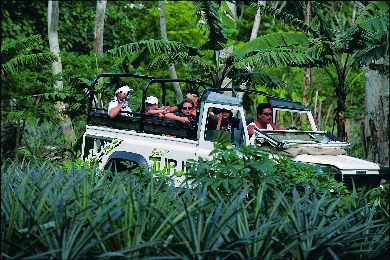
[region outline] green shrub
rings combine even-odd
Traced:
[[[326,187],[320,192],[300,182],[295,188],[286,180],[290,175],[282,174],[273,182],[271,177],[255,178],[242,168],[242,160],[225,166],[222,162],[210,165],[200,160],[201,171],[209,171],[211,166],[242,173],[248,181],[240,184],[239,180],[228,182],[228,191],[222,184],[222,174],[218,181],[196,182],[197,186],[192,188],[187,184],[181,188],[169,186],[166,181],[156,182],[151,171],[142,168],[145,179],[136,183],[133,171],[128,175],[113,175],[109,181],[110,172],[98,170],[94,164],[84,165],[78,162],[61,167],[50,162],[25,161],[21,163],[3,164],[1,170],[1,236],[2,258],[7,259],[296,259],[344,259],[348,258],[371,259],[385,259],[388,255],[388,218],[378,213],[379,206],[383,207],[385,192],[371,191],[372,197],[366,201],[362,200],[363,196],[371,196],[365,191],[357,191],[353,194],[330,194]],[[275,164],[270,164],[263,169],[252,160],[251,166],[264,174],[273,171]],[[249,147],[231,148],[232,152],[248,149],[248,153],[257,153]],[[216,158],[227,160],[230,154],[220,155],[215,151]],[[284,170],[281,163],[278,170]],[[258,157],[266,162],[266,158]],[[372,203],[380,200],[380,204]]]

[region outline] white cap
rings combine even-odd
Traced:
[[[121,91],[126,93],[130,91],[133,91],[133,89],[131,89],[126,85],[124,86],[123,86],[116,90],[116,94]]]
[[[149,96],[145,101],[145,103],[150,104],[158,104],[158,100],[157,98],[153,96]]]

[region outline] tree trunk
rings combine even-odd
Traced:
[[[99,58],[103,56],[103,37],[104,23],[107,0],[99,0],[97,1],[96,14],[95,22],[94,41],[94,47],[96,54]]]
[[[219,51],[219,58],[226,58],[230,56],[232,54],[233,50],[233,46],[228,46],[230,47],[225,47],[223,50]],[[221,84],[221,88],[228,88],[232,87],[231,79],[226,77],[224,77]],[[234,17],[233,18],[235,21],[236,17],[236,5],[233,3],[229,1],[226,1],[227,4]],[[222,73],[223,68],[224,70],[224,65],[220,70],[220,73]],[[218,76],[220,82],[222,75]]]
[[[309,103],[308,102],[307,94],[308,88],[312,88],[312,68],[304,68],[304,79],[302,93],[302,102],[305,104]],[[304,12],[305,20],[306,22],[310,27],[311,23],[311,18],[310,20],[311,14],[311,6],[310,1],[307,1],[306,4],[306,12]],[[302,114],[301,120],[303,121],[301,122],[305,122],[307,121],[307,117],[306,114]]]
[[[250,38],[250,41],[257,38],[257,36],[261,19],[260,9],[258,9],[256,13],[254,22]],[[266,5],[266,1],[258,1],[258,4],[265,6]]]
[[[58,37],[58,31],[59,5],[59,1],[48,1],[48,35],[49,41],[50,51],[56,54],[59,60],[52,63],[53,74],[57,74],[62,73],[62,68],[60,51]],[[71,120],[67,114],[60,118],[64,135],[69,141],[66,142],[65,146],[67,149],[71,149],[73,141],[76,139]],[[60,113],[65,109],[66,105],[60,100],[57,104]],[[63,82],[60,80],[53,85],[58,89],[63,89]],[[65,154],[65,159],[66,159],[68,154]]]
[[[365,145],[362,146],[366,148],[367,160],[384,165],[389,166],[389,111],[389,76],[381,75],[376,71],[370,71],[365,73],[366,87],[365,99],[366,107],[366,115],[364,124],[365,128],[364,134],[365,138]],[[389,65],[389,57],[388,54],[383,62],[384,64]]]
[[[165,9],[165,1],[163,0],[159,0],[160,18],[160,25],[161,35],[162,39],[167,40],[168,40],[166,28]],[[173,82],[173,85],[177,100],[178,104],[179,103],[183,100],[183,94],[182,94],[180,86],[178,82]],[[168,64],[168,65],[170,73],[172,79],[177,79],[177,77],[175,67],[173,63]]]

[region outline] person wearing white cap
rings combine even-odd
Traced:
[[[128,105],[127,101],[129,97],[129,92],[133,90],[129,88],[128,83],[122,82],[118,84],[118,88],[116,91],[116,95],[112,101],[110,103],[108,109],[108,113],[111,118],[112,118],[119,114],[121,115],[128,116],[132,116],[131,114],[127,113],[121,113],[124,112],[132,112],[132,111]]]
[[[158,100],[157,98],[153,96],[149,96],[145,101],[146,105],[146,110],[147,108],[146,114],[150,114],[154,116],[152,117],[163,117],[164,114],[169,113],[169,110],[165,108],[159,108],[158,105]]]

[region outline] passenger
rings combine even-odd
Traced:
[[[196,117],[192,113],[195,107],[195,105],[193,101],[191,99],[187,98],[186,98],[179,104],[181,108],[181,112],[171,113],[169,113],[165,114],[165,117],[169,119],[172,119],[180,121],[183,123],[195,123]]]
[[[169,110],[166,108],[159,108],[158,105],[158,100],[157,98],[153,96],[149,96],[145,101],[147,112],[146,110],[146,114],[151,114],[153,118],[159,117],[163,117],[164,114],[169,113]]]
[[[218,124],[217,122],[216,130],[224,130],[224,132],[232,132],[232,129],[235,128],[239,128],[240,121],[238,118],[234,117],[233,116],[233,112],[227,109],[219,109],[217,112]]]
[[[193,115],[196,116],[196,110],[198,98],[199,94],[197,90],[190,88],[191,89],[187,89],[186,95],[186,99],[187,98],[191,99],[194,103],[194,107],[195,106],[192,112]],[[166,108],[170,111],[168,112],[175,113],[181,111],[181,104],[177,104],[176,106],[172,107],[167,106],[161,108]]]
[[[271,122],[273,114],[272,112],[272,108],[271,104],[267,103],[263,103],[258,105],[257,110],[257,120],[248,125],[248,134],[254,134],[254,128],[272,130],[279,130],[279,127],[275,124]],[[281,129],[285,131],[285,128]]]
[[[128,85],[130,84],[123,82],[120,83],[118,83],[116,92],[116,96],[114,98],[110,103],[108,107],[108,113],[111,118],[115,117],[118,113],[123,116],[132,116],[131,114],[127,113],[121,113],[124,112],[132,112],[132,111],[128,105],[127,101],[130,95],[127,94],[134,89],[130,89]]]

